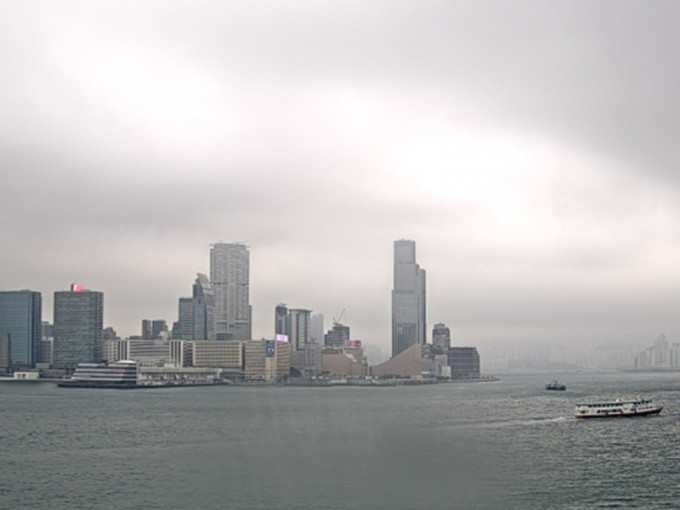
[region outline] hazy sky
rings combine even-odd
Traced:
[[[456,345],[486,345],[524,341],[650,344],[662,331],[673,341],[680,339],[680,29],[680,3],[673,1],[301,1],[3,1],[0,5],[0,226],[0,288],[41,290],[46,321],[52,319],[52,295],[75,281],[105,293],[105,322],[123,335],[139,334],[142,318],[177,320],[177,298],[190,295],[196,272],[208,273],[211,242],[245,242],[251,249],[251,295],[255,337],[272,337],[274,306],[279,302],[325,314],[327,329],[342,310],[354,337],[389,351],[393,240],[415,239],[419,264],[427,271],[428,329],[438,321],[450,325]]]

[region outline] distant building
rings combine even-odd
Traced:
[[[365,378],[368,374],[368,364],[361,348],[351,348],[340,347],[336,348],[326,347],[322,351],[322,371],[327,374],[332,378]]]
[[[22,369],[34,367],[37,360],[42,334],[42,302],[40,293],[28,290],[18,291],[0,291],[0,335],[6,337],[9,343],[10,355],[10,364],[15,369]]]
[[[168,335],[168,326],[166,321],[161,319],[157,319],[152,321],[151,326],[151,333],[153,339],[167,339]]]
[[[192,339],[197,340],[213,340],[216,338],[215,329],[215,306],[213,290],[209,280],[207,276],[199,273],[193,286],[192,313]]]
[[[215,299],[215,327],[217,339],[247,340],[252,338],[251,307],[249,300],[249,251],[246,245],[238,243],[217,243],[211,246],[210,257],[210,280],[213,287]]]
[[[41,365],[48,367],[52,365],[53,359],[53,337],[46,337],[44,335],[40,342],[40,347],[37,354],[36,366]]]
[[[244,380],[252,382],[259,382],[272,383],[286,379],[290,371],[290,344],[286,342],[278,342],[274,340],[266,340],[252,340],[244,342]]]
[[[671,344],[667,339],[665,334],[661,334],[653,344],[648,348],[636,355],[634,359],[634,368],[637,370],[647,370],[651,371],[658,370],[676,370],[680,369],[680,344]]]
[[[280,303],[275,308],[275,315],[274,336],[280,338],[283,336],[289,337],[290,329],[288,311],[287,305]]]
[[[179,299],[177,329],[173,328],[173,339],[193,340],[193,298],[183,297]]]
[[[196,367],[229,369],[242,372],[244,365],[244,350],[243,341],[197,340],[192,343],[192,366]]]
[[[145,319],[143,321],[142,319],[141,332],[141,339],[145,339],[146,340],[151,339],[153,338],[151,325],[151,320]]]
[[[294,350],[304,350],[307,345],[311,343],[311,328],[310,319],[311,311],[303,309],[289,309],[288,314],[288,337]]]
[[[9,337],[5,334],[0,334],[0,375],[7,375],[10,371],[11,362],[10,357],[10,344]]]
[[[53,354],[53,367],[70,371],[74,370],[78,363],[93,363],[100,362],[103,358],[103,292],[87,290],[77,284],[73,284],[70,291],[58,291],[54,293],[54,331]]]
[[[301,349],[291,350],[291,366],[297,370],[303,377],[314,377],[320,375],[323,369],[322,358],[322,346],[319,344],[309,342]]]
[[[449,327],[442,323],[438,323],[434,325],[432,333],[432,343],[433,347],[437,348],[436,350],[441,352],[446,353],[451,346],[451,335]]]
[[[350,327],[336,322],[334,324],[332,329],[328,331],[324,337],[324,346],[331,347],[341,347],[346,346],[350,339]]]
[[[312,313],[310,320],[310,334],[311,340],[319,344],[324,344],[324,315],[319,313]]]
[[[414,344],[424,344],[426,340],[426,273],[416,262],[415,251],[415,242],[410,240],[399,240],[394,242],[394,286],[392,292],[392,357],[396,356]]]
[[[451,369],[451,379],[476,379],[480,378],[480,358],[476,347],[452,347],[447,351],[448,364]]]

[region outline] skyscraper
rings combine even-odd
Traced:
[[[288,336],[293,350],[304,350],[311,340],[311,325],[310,323],[311,311],[303,309],[288,309],[289,319],[288,325],[289,329]]]
[[[206,275],[198,273],[193,287],[192,310],[192,339],[197,340],[215,340],[215,308],[214,291]]]
[[[73,284],[70,291],[58,291],[54,293],[54,322],[53,367],[72,371],[79,363],[90,362],[101,362],[103,355],[103,293],[84,289],[82,285]]]
[[[289,340],[289,336],[290,330],[289,322],[288,309],[286,305],[280,302],[275,308],[275,338],[281,339],[284,335],[286,340]]]
[[[27,368],[35,365],[42,335],[41,302],[41,293],[27,290],[19,291],[0,291],[0,336],[4,336],[9,346],[9,360],[12,366],[18,368]]]
[[[252,338],[251,307],[249,300],[249,252],[246,245],[238,243],[219,243],[212,245],[210,253],[210,280],[213,287],[215,299],[215,308],[216,334],[218,339],[224,339],[247,340]]]
[[[312,341],[314,341],[319,344],[324,344],[324,315],[319,313],[315,313],[311,315],[310,323],[311,337]]]
[[[177,326],[178,336],[173,338],[178,339],[180,338],[184,340],[193,340],[193,298],[185,297],[179,298],[178,311],[178,319]]]
[[[410,240],[399,240],[394,242],[394,285],[392,293],[392,357],[396,356],[413,344],[424,344],[426,340],[426,278],[425,271],[416,263],[415,250],[415,242]]]

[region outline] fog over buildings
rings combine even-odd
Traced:
[[[0,253],[0,290],[31,289],[42,293],[43,318],[52,322],[53,294],[78,281],[105,294],[104,324],[124,336],[138,334],[142,318],[177,320],[179,297],[191,297],[196,274],[210,275],[210,245],[220,241],[244,243],[249,251],[248,312],[219,319],[231,329],[252,328],[253,338],[271,337],[276,304],[333,318],[342,311],[352,336],[389,353],[391,345],[391,301],[394,239],[413,239],[418,245],[418,264],[427,270],[427,335],[438,322],[451,329],[451,345],[648,345],[663,332],[672,343],[680,337],[680,214],[677,136],[680,126],[680,32],[676,27],[680,6],[675,2],[594,1],[585,3],[384,1],[368,2],[69,2],[3,1],[1,21],[0,140],[0,226],[4,248]]]

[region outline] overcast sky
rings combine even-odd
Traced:
[[[451,326],[455,345],[493,345],[528,341],[595,345],[651,342],[663,331],[672,342],[680,339],[680,29],[680,3],[673,1],[309,1],[3,1],[0,5],[0,226],[0,289],[42,291],[45,320],[52,320],[52,294],[76,281],[105,294],[105,323],[123,336],[139,334],[142,318],[177,320],[177,298],[190,295],[196,272],[208,273],[211,242],[246,242],[251,252],[251,296],[255,338],[272,337],[274,306],[280,302],[325,314],[327,329],[342,311],[354,338],[390,351],[393,240],[415,239],[419,264],[427,271],[428,329],[438,321]]]

